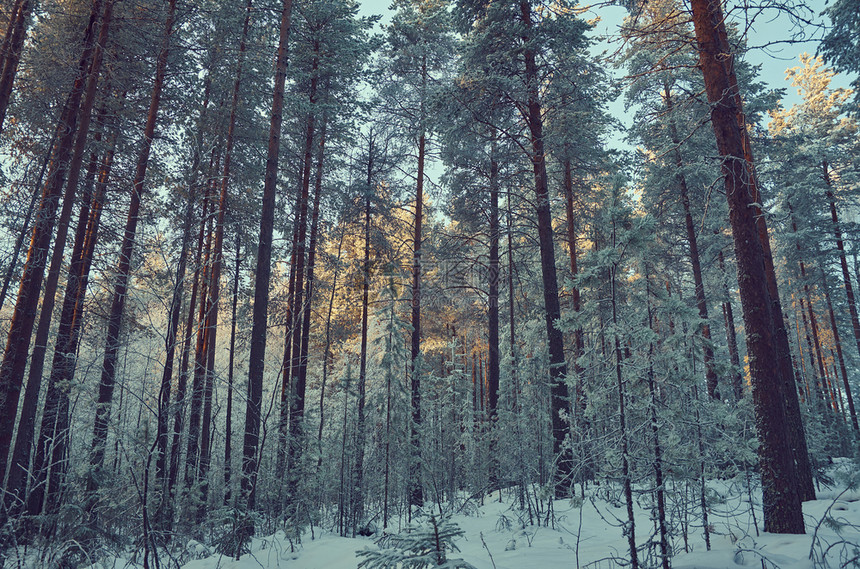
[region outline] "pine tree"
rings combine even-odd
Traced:
[[[774,313],[773,299],[768,286],[764,257],[753,208],[759,198],[751,180],[753,164],[748,159],[747,144],[738,119],[743,115],[737,99],[737,85],[726,66],[732,59],[720,54],[731,53],[720,6],[697,0],[692,0],[693,20],[706,90],[712,106],[711,117],[719,151],[723,159],[723,170],[738,268],[741,297],[745,323],[760,446],[760,466],[764,496],[763,501],[766,531],[777,533],[803,533],[804,527],[798,492],[792,482],[797,476],[792,459],[793,452],[782,435],[786,422],[783,398],[793,396],[785,393],[785,385],[792,385],[794,381],[781,376],[783,368],[773,369],[770,363],[788,356],[775,353],[777,329],[774,320],[783,318],[781,313]]]

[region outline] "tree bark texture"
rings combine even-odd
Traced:
[[[774,368],[772,363],[780,358],[776,348],[775,318],[781,318],[781,314],[774,314],[766,276],[764,254],[756,225],[755,208],[756,198],[746,157],[743,138],[737,118],[740,113],[726,67],[726,52],[719,28],[725,25],[719,4],[705,0],[691,0],[693,19],[706,91],[711,105],[711,120],[720,154],[723,158],[723,173],[738,267],[739,283],[747,340],[753,397],[759,441],[760,470],[762,481],[765,530],[774,533],[804,533],[804,524],[800,501],[795,484],[797,476],[792,457],[794,453],[785,436],[786,415],[783,400],[783,386],[782,367]]]

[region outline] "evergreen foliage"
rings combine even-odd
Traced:
[[[448,552],[458,551],[454,543],[455,539],[463,535],[463,531],[446,517],[442,516],[437,517],[431,514],[426,522],[409,526],[401,533],[382,536],[377,542],[381,549],[367,549],[357,552],[359,556],[365,558],[358,565],[359,569],[365,568],[370,569],[428,569],[432,568],[455,569],[474,569],[474,566],[460,559],[448,559]]]

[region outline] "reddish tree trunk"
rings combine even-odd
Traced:
[[[196,177],[200,164],[200,143],[202,136],[201,132],[209,101],[211,84],[211,74],[207,74],[196,139],[194,146],[183,225],[183,230],[166,336],[166,354],[159,394],[159,404],[157,420],[156,477],[161,487],[162,495],[155,518],[158,525],[165,527],[168,523],[167,519],[172,511],[173,478],[174,456],[168,465],[169,420],[172,376],[174,370],[176,349],[179,344],[178,336],[186,272],[193,225],[195,196]],[[182,413],[182,406],[184,402],[186,376],[183,368],[178,382],[175,405],[177,409],[175,428],[181,433]],[[191,313],[193,313],[196,296],[197,279],[199,275],[195,272],[191,304]],[[178,442],[174,442],[171,448],[176,453],[175,464],[178,469]],[[183,359],[183,365],[188,363]]]
[[[563,164],[564,176],[563,182],[565,198],[566,225],[571,274],[572,279],[576,279],[578,274],[578,258],[576,242],[576,222],[574,211],[573,179],[571,162],[568,158]],[[579,421],[586,421],[583,415],[586,403],[582,381],[582,377],[585,370],[580,366],[578,359],[584,354],[584,337],[582,328],[578,326],[574,331],[574,369],[577,376],[577,390],[574,410]],[[572,303],[574,312],[579,313],[581,309],[581,293],[578,286],[574,283],[571,292]]]
[[[411,400],[410,451],[408,500],[410,506],[422,506],[424,501],[422,477],[422,466],[420,432],[422,420],[421,409],[421,353],[420,349],[421,335],[421,270],[423,210],[423,196],[426,143],[426,133],[424,129],[424,93],[427,82],[427,66],[426,55],[423,55],[421,67],[421,79],[422,99],[420,103],[419,118],[421,131],[418,140],[418,154],[413,244],[411,319],[413,328],[411,336],[411,365],[410,384]]]
[[[693,274],[695,294],[698,312],[702,323],[700,334],[702,339],[703,355],[706,377],[706,387],[709,398],[719,399],[720,395],[717,389],[718,379],[714,367],[714,355],[711,339],[709,318],[706,298],[704,288],[697,236],[691,210],[689,194],[686,178],[683,173],[683,162],[680,150],[681,143],[674,120],[671,115],[673,111],[673,102],[668,84],[664,88],[664,97],[669,115],[669,126],[672,142],[674,146],[673,153],[677,170],[675,176],[677,182],[684,213],[690,260]]]
[[[94,515],[97,501],[98,475],[103,466],[110,414],[110,408],[115,384],[116,366],[124,308],[128,290],[131,260],[148,162],[156,125],[173,27],[176,4],[176,0],[168,0],[168,11],[163,35],[156,63],[156,69],[141,149],[137,161],[132,185],[131,200],[120,252],[113,298],[108,320],[107,338],[97,401],[97,406],[90,457],[90,471],[87,481],[87,494],[86,511]]]
[[[81,208],[69,270],[69,275],[62,306],[51,370],[45,400],[40,433],[31,471],[32,481],[27,512],[32,516],[41,513],[46,493],[50,500],[60,489],[60,475],[65,473],[64,458],[68,442],[69,405],[67,385],[73,381],[87,285],[100,225],[101,216],[119,131],[114,128],[109,137],[108,148],[98,168],[99,173],[90,199],[85,198]],[[27,483],[26,469],[32,442],[35,418],[31,420],[23,412],[19,426],[7,490],[22,495]],[[25,410],[30,399],[35,402],[39,394],[39,384],[28,382],[25,398]],[[53,464],[50,483],[47,478],[49,465]]]
[[[0,133],[2,133],[6,115],[24,43],[26,38],[27,26],[32,6],[31,0],[17,0],[13,8],[3,45],[2,73],[0,71]]]
[[[716,28],[716,38],[722,50],[721,61],[728,80],[730,90],[725,94],[732,97],[747,169],[750,191],[753,201],[753,207],[759,239],[763,253],[766,279],[771,302],[775,339],[776,354],[786,420],[785,431],[789,440],[795,471],[797,488],[801,501],[815,500],[815,490],[797,391],[792,357],[785,320],[778,291],[778,285],[765,217],[760,205],[763,201],[757,184],[754,159],[739,87],[733,64],[734,60],[731,51],[724,22],[720,21]]]
[[[296,378],[297,392],[300,391],[303,399],[307,380],[307,374],[311,312],[315,282],[314,277],[319,226],[319,210],[322,191],[322,181],[324,165],[324,155],[326,135],[327,116],[324,111],[321,123],[317,152],[316,165],[314,199],[311,218],[311,229],[308,254],[306,289],[305,295],[306,299],[302,321],[302,338],[299,367]]]
[[[199,459],[201,451],[200,444],[205,393],[208,380],[207,368],[209,343],[208,324],[212,298],[210,293],[214,234],[213,228],[215,221],[213,215],[207,216],[202,222],[205,227],[206,242],[204,247],[199,289],[199,302],[196,331],[195,355],[191,387],[191,398],[188,419],[185,468],[185,486],[190,492],[198,478]],[[214,204],[215,174],[220,168],[220,148],[218,144],[212,149],[207,186],[204,198],[206,202]]]
[[[499,211],[499,166],[496,156],[497,151],[494,131],[490,152],[490,172],[489,187],[490,191],[489,234],[490,239],[489,250],[488,297],[488,350],[487,373],[487,416],[490,428],[489,439],[490,462],[489,483],[491,489],[496,489],[499,484],[499,463],[497,455],[497,433],[495,427],[497,416],[499,398],[500,378],[499,299],[500,260],[499,249],[500,232]]]
[[[175,280],[169,314],[168,327],[166,335],[166,354],[159,393],[159,403],[157,420],[156,471],[156,478],[164,488],[168,478],[167,458],[168,454],[168,436],[171,387],[175,358],[176,347],[178,343],[179,320],[181,315],[182,301],[187,265],[188,250],[190,245],[193,216],[194,195],[191,187],[188,194],[183,224],[183,230]]]
[[[67,173],[79,117],[79,109],[84,87],[94,48],[95,24],[102,11],[102,0],[94,0],[84,35],[80,60],[73,86],[66,99],[57,127],[57,142],[52,156],[35,223],[28,255],[20,282],[19,290],[0,370],[0,461],[5,469],[17,416],[18,403],[28,357],[28,349],[34,325],[49,248],[57,215],[58,204]],[[66,225],[70,216],[75,188],[68,187],[64,207]],[[57,243],[58,247],[64,247],[63,243]]]
[[[228,371],[228,384],[225,425],[224,470],[224,505],[229,506],[232,499],[231,483],[232,471],[232,442],[233,386],[235,355],[236,331],[236,320],[240,274],[241,256],[241,235],[237,227],[236,240],[236,263],[234,275],[233,290],[230,345]]]
[[[204,248],[201,280],[199,292],[199,305],[197,317],[195,355],[191,387],[191,398],[188,418],[185,467],[185,486],[190,492],[196,480],[199,452],[199,444],[203,403],[206,377],[207,345],[208,334],[206,329],[209,304],[210,268],[210,259],[212,248],[213,234],[212,230],[213,218],[210,216],[202,222],[206,227],[205,232],[207,236]],[[211,183],[204,199],[211,202]]]
[[[843,277],[843,281],[848,302],[853,332],[859,353],[860,351],[860,322],[846,257],[844,243],[829,171],[826,160],[822,165],[824,178],[826,185],[826,195],[829,204],[833,226],[834,236],[839,254]],[[852,424],[855,431],[860,432],[855,406],[846,374],[843,371],[844,387]]]
[[[107,43],[112,14],[113,2],[109,0],[105,4],[98,37],[93,53],[86,85],[79,113],[80,122],[69,167],[63,206],[60,213],[54,248],[48,273],[29,367],[27,391],[32,391],[37,398],[41,386],[49,334],[64,255],[69,224],[81,171],[84,153],[87,141],[103,55],[103,46]],[[65,457],[68,438],[68,392],[66,386],[58,391],[55,384],[51,384],[53,397],[47,397],[44,416],[56,419],[43,424],[49,427],[49,433],[40,436],[50,442],[52,458],[38,472],[37,477],[41,483],[47,466],[51,472],[49,484],[45,490],[52,513],[60,506],[59,493],[66,469]],[[80,256],[84,243],[88,210],[92,196],[92,186],[83,198],[83,208],[77,229],[67,287],[74,299],[77,293],[76,282],[80,275]],[[74,308],[63,303],[65,321],[61,321],[56,345],[63,355],[62,349],[67,343]],[[25,431],[22,435],[32,440],[34,423],[35,407],[23,411],[19,427]],[[0,464],[5,465],[5,457],[0,456]],[[0,466],[0,480],[4,470]],[[75,357],[66,353],[66,357]]]
[[[263,377],[267,330],[267,318],[271,269],[271,259],[275,204],[283,104],[292,0],[283,0],[278,48],[275,69],[275,75],[262,205],[262,211],[258,249],[253,310],[253,320],[250,344],[248,394],[243,446],[242,493],[247,510],[254,510],[261,412]],[[242,529],[240,539],[253,534],[253,524],[249,519]]]
[[[2,288],[0,288],[0,310],[2,310],[7,296],[8,290],[13,278],[25,237],[33,231],[30,222],[40,196],[40,189],[49,160],[53,152],[53,148],[56,141],[56,131],[49,144],[36,182],[27,211],[21,224],[21,228],[18,233],[11,257],[8,263],[8,267],[3,282]]]
[[[847,376],[844,357],[841,347],[841,342],[837,322],[827,281],[826,272],[820,268],[820,273],[822,289],[824,293],[826,305],[827,305],[830,327],[836,347],[836,353],[842,375],[844,381]],[[852,422],[856,431],[856,423]]]
[[[215,230],[215,239],[209,293],[210,299],[206,322],[207,340],[206,383],[201,430],[201,445],[198,477],[201,483],[201,501],[205,506],[208,496],[208,471],[211,459],[211,434],[212,400],[215,374],[214,370],[215,350],[217,343],[217,334],[220,293],[220,279],[223,262],[222,258],[224,235],[225,216],[228,204],[228,191],[231,172],[232,158],[244,59],[252,5],[248,0],[239,44],[237,70],[232,91],[231,107],[224,153],[223,171],[221,176],[217,218]],[[198,510],[198,523],[202,522],[202,516],[205,512],[205,507]]]
[[[372,161],[368,159],[367,180],[364,213],[364,249],[362,291],[361,337],[357,403],[356,440],[356,445],[353,481],[353,499],[352,503],[353,533],[358,529],[358,525],[363,521],[364,511],[363,479],[365,435],[366,371],[368,330],[370,275],[371,262],[370,258],[371,250],[370,242],[371,226]]]
[[[319,77],[317,71],[319,63],[319,43],[315,42],[313,48],[314,55],[312,63],[309,100],[311,110],[307,118],[303,159],[302,177],[298,205],[295,276],[295,296],[292,302],[295,325],[292,339],[290,377],[295,383],[292,387],[292,397],[290,403],[289,428],[289,440],[287,450],[287,463],[290,471],[288,479],[287,494],[288,514],[294,519],[297,514],[299,470],[304,440],[304,418],[306,383],[306,378],[301,375],[302,352],[305,309],[311,298],[305,297],[306,269],[309,194],[314,153],[313,143],[316,130],[316,111]],[[312,283],[308,279],[309,289]]]
[[[531,15],[531,4],[523,0],[520,4],[520,13],[526,32],[522,39],[524,43],[525,80],[528,93],[526,121],[530,132],[532,148],[531,157],[535,181],[536,207],[548,347],[550,363],[549,375],[550,379],[553,449],[558,461],[554,484],[556,497],[568,496],[572,466],[569,453],[564,450],[564,441],[569,428],[561,414],[569,406],[569,396],[566,382],[567,368],[565,359],[563,333],[555,326],[560,317],[560,309],[553,237],[552,219],[549,202],[548,185],[545,157],[542,112],[539,96],[538,73],[535,50],[530,47],[532,22]]]
[[[720,154],[723,158],[723,170],[738,268],[741,297],[746,331],[756,422],[760,445],[759,450],[765,522],[765,530],[774,533],[804,533],[804,524],[800,501],[795,485],[797,474],[792,458],[794,453],[785,436],[786,415],[783,400],[783,385],[790,381],[780,376],[784,366],[772,367],[780,356],[776,348],[775,319],[782,317],[774,312],[766,275],[764,254],[756,223],[755,207],[757,194],[753,186],[742,134],[738,121],[741,111],[738,107],[727,69],[725,30],[720,6],[707,0],[691,0],[693,19],[707,95],[712,105],[711,120]]]
[[[727,343],[732,369],[732,388],[736,401],[740,401],[743,397],[743,380],[741,374],[741,369],[734,318],[732,302],[731,302],[729,289],[727,281],[728,279],[723,252],[720,250],[718,255],[719,259],[719,266],[723,276],[723,292],[725,299],[722,304],[722,309],[725,323]]]
[[[167,484],[164,498],[161,503],[158,519],[163,525],[164,529],[168,530],[172,527],[175,493],[179,475],[181,447],[181,438],[184,425],[184,409],[186,404],[188,369],[198,296],[201,283],[202,259],[209,200],[204,198],[202,208],[196,250],[195,271],[184,331],[183,346],[176,392],[176,399]],[[188,187],[193,188],[194,183]]]

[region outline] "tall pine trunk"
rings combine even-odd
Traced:
[[[211,272],[211,257],[213,245],[213,219],[211,215],[202,221],[205,227],[206,239],[203,254],[202,273],[199,288],[199,302],[196,331],[195,355],[191,387],[191,397],[188,418],[184,480],[186,489],[191,493],[197,480],[197,470],[199,461],[201,424],[205,386],[207,379],[207,372],[206,368],[208,332],[206,325],[208,320],[210,276]],[[212,202],[211,179],[204,200]]]
[[[853,332],[859,353],[860,351],[860,322],[846,257],[843,236],[836,206],[836,202],[832,187],[832,183],[827,161],[822,164],[824,178],[826,185],[826,195],[830,210],[834,236],[839,254],[844,286],[848,303]],[[848,380],[843,368],[844,387],[852,424],[855,431],[859,431],[857,415]]]
[[[618,330],[617,305],[619,301],[617,297],[617,264],[609,266],[608,275],[610,280],[612,321],[614,332],[614,365],[619,411],[619,424],[621,443],[622,483],[626,506],[627,519],[624,523],[623,532],[627,539],[630,558],[630,565],[632,569],[638,569],[639,565],[635,533],[634,503],[629,456],[629,436],[627,430],[626,392],[622,372],[622,351]],[[615,228],[613,219],[613,248],[615,245]]]
[[[297,390],[301,392],[303,400],[307,381],[307,374],[309,351],[310,325],[315,281],[314,277],[319,230],[319,214],[323,175],[327,120],[327,113],[324,109],[321,122],[317,150],[314,192],[314,200],[311,217],[311,229],[308,256],[305,301],[302,320],[302,340],[300,350],[299,368],[296,376]],[[321,390],[320,426],[323,422],[322,407],[325,385],[326,362],[324,362],[323,384]],[[322,457],[320,453],[318,460]]]
[[[780,360],[776,347],[775,319],[782,316],[773,312],[773,302],[768,286],[763,249],[756,224],[755,207],[757,195],[751,183],[751,173],[738,120],[740,113],[726,66],[731,63],[720,5],[706,0],[691,0],[693,20],[707,95],[712,105],[711,120],[720,154],[723,158],[722,166],[737,261],[742,305],[746,330],[753,398],[759,442],[760,469],[762,482],[765,530],[775,533],[804,533],[804,525],[799,496],[795,484],[797,473],[792,458],[794,451],[784,435],[786,420],[783,390],[788,378],[782,377],[783,367],[774,368],[772,363]]]
[[[728,276],[725,264],[724,255],[721,248],[718,254],[719,267],[722,274],[723,284],[723,294],[724,298],[722,305],[726,334],[726,338],[732,369],[732,390],[736,401],[740,401],[743,397],[743,379],[741,375],[741,367],[735,326],[733,306],[731,301],[728,283]]]
[[[824,358],[819,335],[819,328],[816,315],[813,306],[813,300],[807,277],[806,265],[801,258],[798,263],[803,284],[804,297],[801,301],[802,306],[804,298],[810,326],[812,332],[815,350],[816,360],[822,381],[825,375],[825,369]],[[831,322],[832,327],[833,341],[835,345],[838,362],[843,379],[847,377],[847,372],[838,329],[835,324],[835,317]],[[853,411],[853,401],[849,400],[849,409],[851,413],[852,425],[855,431],[859,431],[856,415]],[[788,207],[791,220],[792,233],[797,233],[797,224],[790,203]],[[799,255],[802,251],[799,240],[795,246]],[[829,305],[829,294],[826,295]],[[819,395],[821,391],[815,390]],[[850,389],[845,392],[850,394]]]
[[[361,331],[357,404],[356,443],[353,483],[352,507],[353,527],[353,537],[363,521],[364,511],[363,479],[364,469],[365,420],[367,356],[370,282],[371,276],[371,247],[370,243],[371,225],[372,159],[368,163],[366,191],[364,209],[364,254],[363,263]]]
[[[84,196],[77,227],[66,289],[64,295],[49,379],[43,407],[41,427],[31,472],[32,481],[28,509],[30,515],[41,513],[46,494],[54,504],[60,480],[65,471],[63,460],[68,443],[69,407],[69,388],[74,376],[87,285],[100,225],[100,221],[118,136],[118,129],[113,127],[104,156],[98,165],[99,173],[90,197]],[[41,372],[36,382],[31,377],[25,392],[24,407],[18,429],[7,491],[22,494],[27,483],[26,469],[34,433],[35,401],[38,397],[41,381]],[[49,468],[52,481],[48,481]]]
[[[423,195],[426,153],[425,106],[426,87],[428,78],[426,53],[421,59],[421,97],[419,113],[418,161],[417,166],[415,209],[413,235],[413,250],[411,314],[412,329],[411,340],[411,368],[410,381],[411,406],[409,480],[408,499],[410,506],[422,506],[424,500],[422,476],[421,433],[422,416],[421,411],[421,390],[420,386],[422,370],[421,344],[421,272],[423,209]]]
[[[187,259],[189,252],[193,220],[194,193],[193,188],[189,187],[186,202],[186,208],[183,218],[183,228],[173,290],[168,318],[168,326],[165,339],[165,359],[159,391],[159,404],[157,413],[156,452],[156,477],[163,489],[162,504],[167,497],[168,463],[168,434],[172,381],[175,362],[176,347],[179,343],[178,335],[187,266]],[[156,521],[160,521],[161,517],[156,515]]]
[[[52,258],[46,280],[44,293],[30,361],[25,402],[29,403],[27,396],[31,393],[37,398],[41,386],[48,341],[56,297],[65,251],[68,229],[83,162],[103,56],[103,51],[108,39],[112,15],[113,1],[107,0],[102,14],[98,38],[94,47],[85,89],[79,112],[80,123],[78,127],[72,157],[68,167],[68,177],[63,206],[60,213]],[[47,468],[52,472],[45,494],[48,498],[47,505],[52,513],[60,507],[59,494],[66,470],[65,461],[68,438],[68,386],[51,382],[49,390],[54,397],[47,397],[44,415],[55,421],[42,422],[51,432],[39,436],[50,443],[51,457],[39,457],[47,460],[37,472],[40,484]],[[73,291],[71,298],[75,298],[80,270],[80,257],[86,235],[86,221],[89,211],[82,211],[77,228],[71,257],[72,261],[67,282],[67,290]],[[55,352],[55,362],[58,353],[70,358],[74,355],[63,352],[72,322],[73,307],[64,302]],[[30,426],[34,424],[35,404],[22,411],[19,428],[32,438]],[[84,209],[88,208],[92,199],[91,189],[83,197]],[[0,457],[0,464],[5,465],[4,457]],[[3,472],[0,466],[0,479]]]
[[[231,313],[231,329],[228,370],[227,395],[225,425],[224,469],[224,506],[230,506],[232,499],[232,475],[233,397],[237,316],[237,310],[239,293],[241,258],[241,235],[237,224],[236,241],[236,261],[233,285],[233,295]]]
[[[81,47],[81,54],[73,85],[67,97],[57,125],[57,142],[52,156],[35,221],[28,255],[20,281],[19,290],[0,369],[0,463],[4,472],[9,453],[16,420],[19,398],[28,359],[28,351],[35,320],[51,240],[56,221],[59,202],[67,174],[80,113],[80,105],[95,45],[95,25],[102,11],[102,0],[93,0]],[[63,210],[69,209],[66,218],[70,216],[75,188],[67,187]],[[54,246],[64,247],[65,243],[58,243]]]
[[[839,360],[840,367],[842,372],[843,381],[846,381],[847,373],[843,354],[841,349],[841,345],[837,322],[831,296],[829,287],[827,282],[826,271],[822,268],[820,268],[821,287],[824,293],[829,318],[831,333],[833,334],[834,342],[836,345],[836,354]],[[856,432],[857,428],[857,424],[852,415],[852,424]]]
[[[2,133],[6,115],[26,36],[28,22],[32,9],[32,0],[16,0],[13,9],[3,44],[2,62],[0,61],[0,108],[0,133]]]
[[[569,495],[570,479],[573,467],[568,451],[563,447],[568,430],[567,424],[562,415],[569,405],[569,395],[566,381],[567,367],[565,358],[563,333],[555,326],[560,317],[560,309],[553,237],[552,218],[550,209],[544,143],[542,111],[539,95],[539,80],[535,48],[530,47],[532,28],[532,7],[527,0],[520,1],[520,13],[525,30],[523,56],[525,64],[525,82],[528,95],[526,118],[532,145],[530,157],[534,171],[537,221],[545,311],[545,317],[550,365],[549,374],[550,382],[553,446],[553,452],[557,461],[554,484],[556,498]]]
[[[649,393],[649,406],[650,424],[653,441],[653,452],[654,456],[653,467],[655,479],[655,488],[661,565],[663,569],[670,569],[671,552],[668,538],[663,467],[663,448],[660,441],[659,432],[659,424],[657,414],[658,401],[655,384],[654,361],[654,343],[651,339],[648,348],[648,369],[647,378]],[[645,276],[647,321],[648,328],[654,333],[654,321],[650,299],[651,295],[648,267],[646,263],[646,272]]]
[[[137,159],[131,192],[131,200],[121,246],[111,307],[108,319],[107,336],[97,399],[97,408],[94,424],[86,491],[87,495],[85,507],[93,522],[97,522],[97,491],[103,466],[110,418],[110,410],[115,384],[117,359],[125,302],[127,297],[132,255],[145,179],[158,113],[165,76],[176,7],[176,0],[168,0],[167,16],[156,63],[156,68],[141,148]]]
[[[157,419],[156,446],[156,477],[162,493],[155,519],[156,527],[165,528],[169,526],[168,518],[172,515],[172,499],[173,487],[170,474],[174,461],[178,464],[178,456],[171,458],[168,464],[170,435],[169,430],[171,392],[177,347],[181,344],[178,336],[187,267],[193,227],[197,173],[200,165],[200,150],[202,135],[202,127],[208,106],[211,86],[211,74],[207,74],[204,85],[203,102],[198,120],[196,137],[192,151],[192,161],[188,179],[186,205],[184,216],[181,242],[168,320],[168,327],[165,340],[165,349],[166,353],[159,393],[159,403]],[[174,404],[178,411],[175,427],[181,430],[182,409],[185,389],[183,373],[181,372]],[[192,293],[192,310],[197,294]],[[196,273],[192,290],[196,291]],[[178,442],[171,447],[178,452]]]
[[[31,199],[17,236],[11,257],[8,262],[7,272],[4,276],[2,287],[0,287],[0,310],[2,310],[7,296],[8,290],[13,278],[23,244],[28,234],[32,233],[32,228],[30,224],[33,212],[36,210],[36,205],[39,200],[42,183],[57,137],[57,133],[55,131],[46,151],[38,177],[33,189]]]
[[[702,321],[700,333],[702,341],[704,363],[706,375],[706,385],[708,396],[713,399],[720,399],[720,395],[717,389],[718,383],[718,378],[714,368],[714,354],[711,340],[710,325],[699,252],[698,240],[692,215],[688,187],[683,171],[684,165],[680,150],[681,141],[672,114],[674,105],[669,87],[667,83],[664,87],[664,98],[668,114],[669,126],[673,149],[676,171],[675,178],[677,183],[684,214],[690,261],[693,273],[696,302],[699,316]]]
[[[335,258],[335,266],[332,278],[331,292],[329,296],[328,308],[324,333],[325,341],[323,353],[323,365],[320,389],[319,410],[319,421],[317,437],[318,458],[317,463],[317,471],[319,472],[322,466],[323,460],[323,433],[325,422],[325,400],[331,354],[331,346],[332,342],[331,333],[332,318],[335,298],[337,290],[337,281],[339,274],[341,258],[346,230],[346,224],[343,224]]]
[[[252,2],[248,0],[246,4],[242,30],[239,43],[237,67],[232,91],[230,113],[224,152],[223,167],[220,182],[214,244],[208,297],[209,299],[205,323],[206,343],[206,382],[203,397],[203,413],[201,425],[200,454],[198,473],[202,507],[197,512],[197,523],[202,523],[208,497],[208,472],[211,459],[211,432],[212,402],[215,375],[214,366],[217,337],[221,271],[223,263],[222,255],[223,249],[225,219],[228,203],[228,193],[240,92],[246,43],[250,22]]]
[[[287,460],[289,471],[286,497],[288,508],[287,514],[295,521],[298,513],[296,508],[300,501],[298,494],[298,479],[300,475],[300,464],[304,440],[304,429],[305,385],[298,376],[301,363],[301,353],[303,321],[305,303],[310,301],[304,297],[308,219],[309,194],[313,159],[313,145],[316,128],[316,109],[318,82],[319,44],[315,41],[309,100],[311,110],[307,117],[305,136],[301,185],[298,201],[297,223],[298,227],[295,254],[295,290],[292,305],[295,326],[293,330],[289,378],[295,382],[291,387]]]
[[[488,301],[488,350],[487,373],[487,417],[489,429],[489,455],[490,459],[489,472],[489,489],[497,489],[499,485],[499,464],[497,452],[499,434],[496,427],[499,397],[500,379],[499,299],[500,258],[499,253],[500,228],[499,219],[499,165],[497,159],[496,134],[494,130],[490,151],[490,172],[489,187],[490,191],[489,234],[490,239],[489,250]]]
[[[585,371],[579,361],[585,352],[584,333],[581,325],[577,324],[573,333],[573,362],[576,379],[574,401],[571,402],[572,416],[574,423],[571,430],[580,449],[577,457],[580,461],[579,470],[579,477],[584,492],[584,484],[593,477],[594,468],[593,461],[589,456],[589,451],[586,447],[585,437],[591,427],[590,422],[585,413],[587,405],[584,381]],[[572,308],[575,314],[579,314],[581,310],[581,292],[575,281],[578,274],[578,261],[576,219],[574,213],[574,186],[571,160],[567,158],[562,162],[566,221],[567,242],[570,261],[571,278],[574,282],[571,291]]]
[[[204,196],[202,203],[202,209],[196,247],[195,272],[189,302],[183,336],[183,344],[176,393],[174,414],[166,488],[159,513],[158,519],[164,529],[169,531],[172,527],[174,506],[177,485],[179,476],[182,434],[184,427],[184,412],[186,403],[188,372],[188,365],[191,349],[191,340],[194,328],[196,307],[198,303],[198,295],[202,280],[202,257],[209,202]],[[190,184],[189,191],[193,191],[194,184]]]
[[[246,515],[255,507],[255,495],[258,466],[258,451],[261,420],[263,377],[266,343],[273,228],[282,118],[292,0],[283,0],[279,36],[268,142],[256,270],[252,329],[250,343],[248,394],[244,432],[241,486],[243,505],[247,510]],[[242,541],[253,535],[253,520],[246,518],[239,537]]]
[[[766,281],[771,304],[775,339],[776,353],[785,415],[785,433],[789,441],[795,471],[797,491],[802,501],[815,500],[815,490],[797,391],[792,355],[780,297],[765,215],[760,207],[763,200],[759,191],[747,122],[743,109],[743,103],[733,63],[733,59],[724,22],[721,21],[715,28],[717,40],[723,51],[720,57],[728,82],[729,90],[724,94],[732,97],[743,153],[748,174],[748,181],[757,230],[763,254]]]

